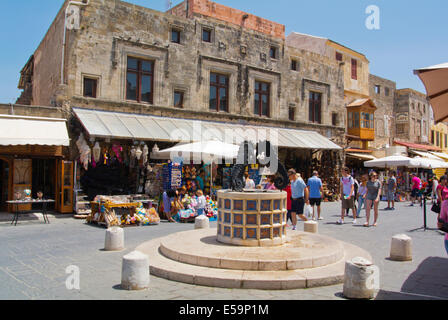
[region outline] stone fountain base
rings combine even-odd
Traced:
[[[136,250],[148,254],[150,261],[150,271],[152,275],[180,282],[199,285],[228,288],[263,289],[275,290],[286,289],[306,288],[338,284],[344,281],[345,262],[355,257],[362,257],[372,261],[370,254],[359,247],[322,235],[295,231],[287,235],[283,244],[273,247],[245,247],[225,244],[217,240],[217,229],[202,229],[182,232],[149,241],[139,246]]]

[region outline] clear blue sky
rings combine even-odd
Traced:
[[[216,0],[216,2],[286,25],[286,35],[293,31],[329,38],[365,54],[370,61],[370,71],[374,74],[395,81],[398,88],[412,88],[425,93],[423,85],[413,73],[414,69],[431,65],[448,62],[448,0],[429,0],[425,1],[409,0],[313,0],[309,1],[297,0]],[[1,41],[0,60],[0,103],[14,103],[20,92],[17,88],[20,71],[39,44],[56,15],[64,0],[2,0],[0,14],[0,37]],[[380,30],[368,30],[364,24],[368,16],[365,11],[369,5],[377,5],[380,10]],[[127,0],[133,3],[161,11],[166,11],[168,0]],[[182,0],[172,0],[174,6]]]

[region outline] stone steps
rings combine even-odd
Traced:
[[[344,279],[345,261],[358,256],[371,260],[371,255],[359,247],[330,238],[333,242],[337,242],[343,249],[343,256],[337,261],[322,266],[289,270],[284,269],[270,270],[246,270],[223,268],[214,261],[215,265],[211,267],[199,265],[198,260],[189,261],[196,264],[186,263],[171,259],[162,253],[161,244],[182,239],[177,250],[181,252],[183,244],[190,245],[186,238],[198,238],[197,234],[199,230],[193,230],[149,241],[139,246],[135,250],[148,254],[150,261],[150,273],[155,276],[174,281],[197,285],[228,288],[279,290],[316,287],[342,283]],[[207,229],[200,234],[216,235],[216,229]],[[222,245],[220,249],[231,250],[239,247]]]
[[[286,244],[276,247],[249,247],[225,245],[217,241],[214,229],[203,229],[193,233],[189,231],[176,234],[162,240],[160,246],[160,252],[168,258],[184,263],[213,268],[244,270],[252,270],[269,271],[303,269],[319,267],[335,263],[344,257],[344,249],[340,242],[336,242],[331,238],[319,235],[314,235],[303,232],[297,232],[294,238],[289,237]]]

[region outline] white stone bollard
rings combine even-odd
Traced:
[[[133,251],[123,257],[122,264],[122,275],[121,288],[128,290],[137,290],[148,289],[150,281],[149,264],[149,257],[145,254],[138,251]]]
[[[204,214],[201,215],[195,218],[195,229],[206,229],[210,227],[209,218]]]
[[[119,251],[124,249],[124,230],[120,227],[111,227],[106,230],[105,242],[105,246],[104,250],[107,251]]]
[[[400,234],[392,237],[391,244],[390,254],[390,258],[391,260],[400,261],[411,261],[412,259],[412,239],[408,236],[404,234]]]
[[[315,221],[305,221],[304,224],[304,232],[314,233],[318,233],[318,223]]]
[[[345,268],[345,273],[343,289],[343,294],[346,298],[353,299],[373,299],[378,291],[379,289],[379,268],[366,259],[361,257],[356,257],[350,261],[346,261]]]

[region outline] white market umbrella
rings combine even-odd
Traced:
[[[213,159],[233,159],[237,158],[239,149],[240,147],[237,145],[227,143],[217,140],[209,140],[207,141],[202,141],[185,144],[180,144],[170,148],[166,149],[160,151],[159,154],[169,154],[171,159],[182,156],[188,159],[201,159],[205,162],[210,161],[210,180],[211,178],[210,187],[210,195],[212,194],[213,180]]]
[[[411,165],[416,165],[419,163],[417,162],[411,158],[399,155],[394,155],[392,156],[385,157],[383,158],[379,158],[375,160],[372,160],[364,162],[364,166],[367,167],[385,168],[392,167],[404,166],[408,167]]]
[[[413,158],[413,159],[416,163],[408,167],[415,168],[431,169],[444,168],[448,168],[448,163],[435,159],[426,158],[418,157]]]
[[[218,140],[210,140],[208,141],[202,141],[185,144],[179,144],[173,147],[159,151],[159,154],[169,154],[174,157],[183,155],[187,157],[191,155],[195,156],[199,155],[202,156],[206,155],[214,158],[219,157],[232,159],[236,158],[239,150],[239,146],[232,144],[225,143]]]
[[[428,98],[429,98],[434,114],[434,119],[435,123],[441,122],[447,120],[448,120],[448,63],[444,63],[442,64],[436,65],[420,69],[414,70],[414,74],[418,76],[423,83],[426,89]]]

